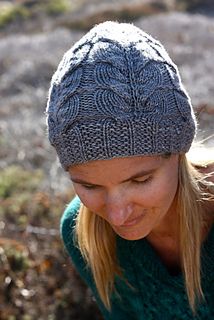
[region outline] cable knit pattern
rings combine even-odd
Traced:
[[[73,164],[82,163],[92,160],[139,155],[154,155],[166,153],[175,153],[188,151],[195,133],[195,121],[190,100],[182,85],[176,65],[171,60],[164,48],[160,43],[133,25],[113,22],[105,22],[95,27],[89,32],[66,53],[52,79],[47,108],[47,119],[50,143],[55,147],[62,165],[66,169]]]
[[[189,307],[188,301],[184,286],[184,280],[182,274],[175,275],[171,275],[150,244],[144,239],[134,241],[130,241],[117,237],[117,254],[120,264],[124,271],[124,276],[133,287],[131,289],[122,279],[116,278],[116,289],[119,294],[113,294],[111,298],[112,311],[109,313],[100,300],[90,271],[86,266],[84,261],[78,249],[74,246],[73,238],[75,219],[80,206],[80,200],[76,197],[68,206],[61,220],[61,234],[66,248],[76,268],[86,283],[91,288],[105,320],[199,320],[209,320],[214,319],[214,284],[213,280],[214,268],[214,226],[208,236],[202,250],[202,285],[205,297],[205,301],[198,306],[196,316],[193,315]]]

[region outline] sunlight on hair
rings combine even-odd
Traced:
[[[196,141],[195,141],[187,154],[187,158],[189,159],[192,164],[197,165],[205,166],[205,167],[212,163],[214,163],[214,144],[209,146],[207,146],[206,142],[210,140],[214,140],[214,134],[202,140]]]

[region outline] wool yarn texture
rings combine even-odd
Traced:
[[[94,27],[66,52],[55,73],[52,78],[46,112],[47,116],[48,133],[50,142],[56,149],[59,159],[64,169],[68,170],[69,166],[95,160],[100,160],[124,157],[187,152],[192,144],[196,129],[196,122],[190,99],[182,84],[177,67],[172,61],[161,43],[132,24],[107,21]]]

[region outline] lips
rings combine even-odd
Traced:
[[[145,213],[142,214],[137,217],[133,219],[128,220],[120,227],[125,227],[132,226],[140,222],[140,221],[145,215]]]

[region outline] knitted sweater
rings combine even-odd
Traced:
[[[78,249],[74,244],[73,239],[73,228],[75,224],[75,218],[78,212],[80,205],[80,200],[76,197],[69,205],[62,216],[61,223],[61,235],[66,248],[77,270],[86,283],[91,289],[97,301],[99,307],[103,315],[106,320],[170,320],[186,320],[192,319],[203,320],[214,319],[214,226],[203,245],[202,252],[202,285],[205,296],[205,301],[198,306],[197,315],[194,317],[189,307],[187,296],[185,292],[183,274],[171,275],[153,248],[146,239],[131,241],[125,240],[117,236],[117,254],[120,265],[124,271],[124,275],[133,288],[127,285],[125,281],[119,278],[115,280],[116,289],[118,294],[113,293],[111,299],[111,313],[105,308],[98,295],[92,276],[83,259]]]

